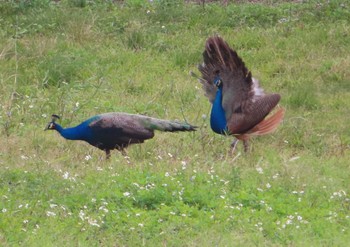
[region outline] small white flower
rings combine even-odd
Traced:
[[[78,108],[79,106],[79,102],[76,102],[75,107]]]
[[[68,179],[69,177],[69,172],[66,171],[63,175],[62,174],[63,179]]]
[[[100,225],[96,222],[98,221],[90,218],[88,218],[88,223],[93,226],[100,227]]]
[[[5,209],[4,207],[2,210],[2,213],[6,213],[7,211],[6,207]]]
[[[152,12],[149,10],[148,9],[146,13],[149,14]]]
[[[136,213],[135,216],[138,217],[142,214],[139,213]]]
[[[92,156],[90,155],[86,155],[85,158],[86,161],[90,160],[91,158],[92,160]]]
[[[23,220],[23,223],[26,224],[30,221],[28,220]]]
[[[298,215],[297,218],[300,222],[303,218],[301,217],[303,216]]]
[[[44,118],[46,118],[48,116],[45,114],[40,115]]]
[[[50,204],[50,208],[54,208],[57,207],[57,204]]]
[[[21,159],[24,160],[28,160],[28,156],[25,155],[21,155]]]
[[[85,216],[84,218],[85,214],[83,210],[80,210],[79,214],[79,218],[82,220],[86,219],[85,218]]]
[[[263,168],[259,167],[256,168],[256,169],[259,174],[263,174]]]
[[[138,226],[142,228],[143,226],[144,228],[144,224],[143,223],[139,223]]]
[[[56,216],[56,213],[49,211],[47,211],[46,214],[48,217],[55,216]]]
[[[266,186],[268,189],[271,188],[271,184],[269,183],[267,183]]]
[[[126,197],[130,197],[131,193],[129,192],[125,192],[122,194]]]
[[[164,25],[160,28],[165,29],[165,26]]]
[[[166,172],[165,175],[165,177],[169,177],[170,176],[169,172]]]

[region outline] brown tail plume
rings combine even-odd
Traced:
[[[271,116],[266,118],[245,134],[252,135],[263,135],[271,133],[275,130],[283,119],[285,113],[285,109],[284,108],[280,108]]]

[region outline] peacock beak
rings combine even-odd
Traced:
[[[53,123],[51,122],[49,123],[48,124],[44,130],[44,131],[48,130],[53,129]]]

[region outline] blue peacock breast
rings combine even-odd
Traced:
[[[226,119],[225,112],[222,106],[222,88],[218,88],[215,99],[213,103],[211,112],[210,121],[211,129],[216,133],[221,134],[225,134],[228,132],[227,127],[227,123]]]

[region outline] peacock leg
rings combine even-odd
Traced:
[[[127,156],[128,156],[126,150],[123,148],[121,148],[120,151],[124,157]]]
[[[105,150],[106,154],[106,159],[109,159],[111,156],[110,150],[108,149]]]
[[[248,140],[244,140],[243,143],[244,147],[244,151],[247,152],[248,152],[249,147],[249,143]]]
[[[237,144],[239,140],[235,138],[231,144],[231,153],[233,154],[236,148]]]

